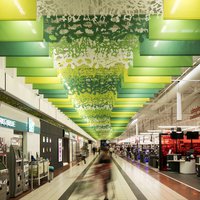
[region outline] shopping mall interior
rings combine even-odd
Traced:
[[[0,0],[0,200],[85,200],[138,200],[200,200],[200,33],[200,0]]]

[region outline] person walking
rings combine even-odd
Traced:
[[[98,175],[102,181],[103,187],[103,191],[105,196],[104,200],[108,200],[108,184],[111,180],[111,158],[109,153],[109,149],[107,147],[103,147],[105,148],[102,148],[102,153],[100,155],[98,160],[96,164],[96,175]]]
[[[84,162],[85,165],[86,163],[87,149],[83,146],[81,149],[81,158]]]
[[[93,155],[95,155],[96,151],[96,147],[94,146],[92,149]]]

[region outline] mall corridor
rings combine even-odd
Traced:
[[[148,168],[139,164],[132,164],[129,162],[118,156],[114,156],[113,159],[112,175],[113,179],[109,186],[109,192],[108,199],[125,200],[136,200],[134,199],[143,200],[185,200],[183,199],[200,200],[200,190],[193,189],[189,186],[183,184],[161,174],[157,171]],[[104,199],[104,196],[96,191],[100,184],[97,182],[93,182],[98,185],[91,185],[91,188],[88,188],[84,191],[77,192],[77,187],[82,187],[80,186],[81,182],[76,180],[84,175],[82,174],[90,174],[91,169],[95,160],[94,156],[90,156],[87,160],[87,164],[85,165],[81,163],[80,165],[76,165],[63,173],[54,178],[50,183],[47,183],[24,197],[22,200],[33,200],[37,199],[44,200],[68,200],[87,200]]]

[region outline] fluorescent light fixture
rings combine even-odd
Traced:
[[[156,41],[154,45],[154,47],[157,47],[159,43],[159,41]]]
[[[14,3],[17,8],[22,15],[25,15],[25,13],[23,9],[19,3],[18,0],[14,0]]]
[[[33,34],[37,34],[37,32],[33,27],[31,30]]]
[[[40,42],[40,46],[43,48],[46,48],[43,42]]]
[[[175,2],[173,7],[171,11],[171,14],[174,14],[178,7],[181,1],[182,0],[176,0],[176,2]]]

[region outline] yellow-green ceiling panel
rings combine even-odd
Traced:
[[[39,19],[41,20],[33,21],[0,21],[0,41],[7,42],[12,42],[16,41],[20,42],[31,41],[38,41],[42,42],[43,40],[43,18]]]
[[[200,1],[198,0],[164,0],[164,19],[181,19],[179,20],[186,19],[200,19]]]
[[[37,14],[36,16],[37,8],[37,1],[35,0],[1,0],[0,3],[0,20],[12,20],[10,21],[17,20],[36,20]]]
[[[61,83],[61,82],[60,78],[56,77],[26,77],[25,80],[26,83],[29,84],[46,84],[48,83],[53,84],[57,84]]]

